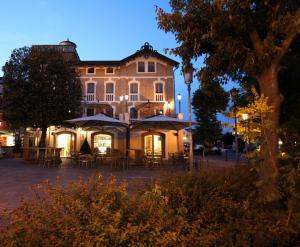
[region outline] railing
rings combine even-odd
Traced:
[[[95,100],[95,93],[89,93],[87,94],[86,95],[86,101],[89,102],[94,102]]]
[[[106,94],[105,100],[108,101],[114,101],[114,94]]]
[[[130,101],[138,101],[138,94],[130,94]]]
[[[163,93],[156,93],[155,96],[155,101],[163,101],[164,100]]]

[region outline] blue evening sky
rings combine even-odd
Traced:
[[[87,0],[83,1],[77,0],[11,0],[9,1],[1,1],[1,15],[2,25],[0,25],[0,65],[3,66],[8,59],[13,49],[25,46],[30,46],[34,44],[58,44],[59,42],[68,38],[77,44],[77,50],[82,60],[118,60],[130,55],[138,50],[145,42],[149,42],[158,52],[164,54],[164,49],[176,47],[176,43],[173,34],[165,34],[162,30],[158,29],[155,10],[155,4],[166,10],[169,10],[168,0]],[[182,93],[182,107],[184,116],[187,120],[187,91],[179,68],[175,71],[176,93]],[[195,80],[192,85],[193,92],[200,84]],[[168,56],[181,63],[180,58],[169,55]],[[196,67],[201,66],[201,62],[198,62]]]

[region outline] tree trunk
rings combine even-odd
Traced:
[[[39,144],[39,147],[44,148],[46,147],[46,138],[47,128],[46,126],[41,128],[42,132],[41,137]]]
[[[262,178],[266,185],[264,189],[266,194],[271,196],[272,192],[276,191],[276,178],[278,174],[278,162],[277,157],[278,137],[278,133],[280,110],[280,106],[283,100],[283,96],[280,94],[278,82],[278,73],[279,67],[276,65],[272,65],[267,69],[259,76],[258,80],[260,87],[260,93],[266,97],[268,97],[267,103],[272,109],[268,117],[264,121],[262,128],[262,132],[263,142],[261,148],[262,153],[264,161],[264,165],[261,174]]]

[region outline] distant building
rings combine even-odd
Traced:
[[[3,112],[3,79],[4,78],[0,77],[0,142],[1,146],[13,146],[14,144],[14,134],[10,131],[6,121],[5,120]]]

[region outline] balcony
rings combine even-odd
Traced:
[[[96,97],[95,93],[90,93],[86,94],[85,100],[87,101],[85,102],[95,102]]]
[[[114,94],[106,94],[105,97],[105,101],[114,101]]]
[[[163,93],[156,93],[155,96],[155,101],[162,102],[160,101],[164,101],[164,97]]]

